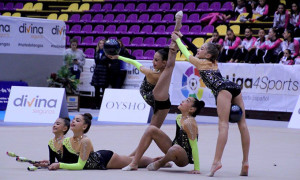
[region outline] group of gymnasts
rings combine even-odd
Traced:
[[[198,137],[198,128],[195,117],[200,111],[204,107],[205,103],[193,97],[189,97],[181,102],[178,108],[181,114],[176,117],[176,134],[173,141],[169,138],[167,134],[160,129],[170,109],[171,105],[169,97],[169,88],[174,67],[176,55],[178,50],[182,52],[189,62],[197,68],[206,86],[211,89],[216,101],[218,118],[219,118],[218,125],[218,136],[214,159],[208,176],[214,176],[214,173],[222,167],[221,160],[228,136],[229,118],[231,104],[235,104],[241,107],[243,114],[241,119],[238,123],[241,136],[243,157],[240,176],[248,176],[249,165],[248,160],[250,141],[249,133],[245,119],[245,110],[240,86],[230,81],[223,78],[218,68],[217,60],[219,52],[219,48],[215,45],[211,43],[206,43],[199,49],[185,38],[180,31],[183,14],[181,10],[175,15],[176,23],[174,31],[171,36],[172,40],[168,48],[158,50],[155,54],[153,60],[153,70],[145,67],[137,61],[117,55],[106,55],[112,59],[117,59],[134,65],[138,70],[142,72],[145,76],[140,88],[140,92],[145,101],[153,108],[154,112],[150,124],[145,131],[137,147],[130,155],[126,156],[121,155],[109,150],[103,150],[95,151],[91,141],[86,135],[91,125],[92,117],[89,113],[77,115],[71,122],[69,118],[58,118],[53,125],[53,132],[55,137],[48,142],[50,159],[38,162],[35,166],[41,166],[48,167],[49,170],[66,169],[72,170],[93,169],[121,169],[124,171],[131,171],[140,168],[146,168],[151,171],[155,171],[163,167],[170,167],[172,160],[178,167],[183,167],[189,164],[194,164],[194,169],[189,172],[193,174],[200,174],[200,170],[197,141]],[[164,157],[150,158],[143,155],[151,143],[153,139],[157,145],[165,155]],[[70,128],[73,133],[73,137],[63,138]],[[185,45],[181,42],[184,41],[195,56],[191,55]]]

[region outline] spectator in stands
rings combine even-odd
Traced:
[[[256,17],[258,18],[250,20],[252,22],[256,20],[263,21],[267,21],[269,18],[269,6],[266,2],[266,0],[259,0],[258,6],[257,6],[253,12],[253,14],[260,15]]]
[[[95,94],[94,103],[92,106],[92,109],[100,109],[105,88],[109,87],[108,86],[109,79],[108,72],[108,63],[109,61],[105,54],[103,50],[105,39],[103,39],[98,42],[95,53],[94,58],[96,66],[95,65],[94,72],[92,78],[91,85],[94,86],[95,90]]]
[[[228,15],[221,13],[209,13],[207,16],[200,19],[200,23],[210,22],[208,24],[208,25],[212,25],[219,20],[226,22],[226,20],[227,20],[232,17],[231,16],[230,14]]]
[[[262,57],[265,53],[265,50],[261,49],[261,48],[265,43],[266,38],[265,37],[266,33],[265,33],[264,29],[260,29],[258,33],[258,37],[260,37],[255,41],[254,46],[251,47],[245,58],[245,62],[248,63],[263,63]]]
[[[241,39],[235,35],[232,29],[228,29],[227,32],[227,34],[223,43],[223,48],[220,55],[218,59],[219,62],[228,62],[232,57],[235,51],[241,43]]]
[[[268,39],[265,43],[265,44],[261,46],[261,49],[265,49],[266,51],[265,55],[263,57],[263,61],[266,63],[278,63],[279,61],[278,57],[280,50],[281,52],[281,47],[280,45],[282,41],[277,37],[277,33],[275,28],[270,28],[269,31],[268,35]]]
[[[218,31],[215,30],[212,35],[212,38],[210,38],[209,42],[215,44],[219,44],[222,48],[223,43],[223,39],[221,38],[220,37]]]
[[[246,55],[254,45],[256,38],[252,36],[252,31],[249,27],[245,29],[245,37],[242,42],[235,51],[230,61],[228,62],[245,62],[245,57]]]
[[[124,62],[122,61],[109,60],[109,84],[110,84],[112,88],[120,89],[123,85],[126,77],[127,71],[124,67],[125,67]],[[120,55],[127,58],[136,59],[136,57],[129,54],[128,50],[124,47],[123,43],[119,40],[118,41],[121,46],[121,50],[119,54]]]
[[[283,34],[285,27],[286,29],[289,21],[289,10],[288,12],[285,8],[285,5],[283,3],[279,3],[277,11],[274,13],[273,28],[275,28],[277,30],[279,37],[282,37],[282,32]]]
[[[291,56],[291,50],[287,49],[284,50],[284,54],[283,56],[280,60],[279,64],[289,65],[293,65],[294,63],[294,61],[292,57]]]
[[[241,14],[244,13],[248,12],[246,10],[246,5],[244,0],[237,0],[237,2],[236,0],[237,4],[234,11],[234,16],[237,17]]]
[[[78,40],[74,38],[70,40],[70,42],[71,48],[69,48],[65,51],[65,55],[68,55],[72,57],[73,63],[72,61],[72,66],[70,68],[71,73],[74,75],[75,75],[76,79],[80,79],[80,75],[83,70],[83,67],[85,63],[85,55],[82,50],[78,49],[77,48],[78,44]]]
[[[292,3],[290,18],[289,24],[288,27],[289,28],[293,29],[295,33],[293,33],[297,36],[300,36],[300,14],[299,7],[297,3]]]
[[[246,10],[247,11],[245,12],[249,14],[246,16],[241,16],[240,20],[241,22],[245,22],[251,20],[253,17],[253,11],[255,10],[256,6],[256,1],[252,0],[246,0],[245,6]]]
[[[289,29],[285,29],[284,33],[283,34],[284,40],[281,44],[282,53],[279,54],[279,58],[281,58],[283,56],[283,52],[287,49],[289,49],[291,52],[292,53],[291,56],[293,59],[299,55],[299,41],[294,38],[294,34],[293,30]]]

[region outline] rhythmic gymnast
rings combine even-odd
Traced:
[[[127,156],[122,156],[109,150],[100,150],[95,152],[91,141],[85,134],[89,131],[91,124],[92,116],[88,113],[84,113],[86,114],[76,115],[72,121],[70,129],[73,131],[73,137],[65,138],[63,142],[63,153],[62,162],[56,163],[52,163],[48,168],[49,170],[66,169],[71,170],[94,169],[104,170],[107,169],[118,169],[122,168],[126,166],[131,162],[132,158]],[[146,157],[142,157],[139,163],[139,167],[145,167],[156,160],[152,158]]]
[[[238,125],[241,135],[243,154],[242,166],[240,176],[247,176],[248,174],[249,163],[248,162],[248,157],[250,145],[250,137],[245,118],[245,110],[241,92],[241,87],[238,85],[230,81],[223,78],[218,68],[217,59],[219,52],[217,46],[211,43],[205,43],[199,50],[190,42],[184,42],[188,45],[189,49],[196,49],[196,51],[192,53],[196,54],[195,57],[191,55],[185,46],[184,46],[179,37],[180,33],[176,32],[172,32],[172,39],[176,42],[178,46],[181,51],[191,64],[193,64],[198,69],[202,79],[207,87],[211,89],[215,97],[216,102],[217,106],[217,111],[219,119],[219,131],[214,160],[210,171],[209,176],[213,176],[216,171],[222,167],[221,160],[224,149],[228,138],[229,118],[231,104],[236,104],[241,107],[243,112],[241,120],[238,123]]]

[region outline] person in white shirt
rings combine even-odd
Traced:
[[[265,50],[261,49],[261,45],[262,46],[265,44],[266,38],[265,39],[266,34],[264,30],[265,29],[260,29],[258,33],[258,37],[255,42],[253,46],[249,48],[251,49],[249,50],[245,58],[245,62],[248,63],[263,63],[262,58],[262,57],[265,53]]]

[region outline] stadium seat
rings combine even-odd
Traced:
[[[138,15],[136,14],[131,14],[127,17],[126,22],[137,22]]]
[[[240,26],[238,25],[233,25],[229,27],[231,28],[229,29],[232,29],[235,35],[238,36],[240,35]]]
[[[153,32],[153,34],[165,34],[165,25],[158,25]]]
[[[3,6],[3,10],[11,11],[14,10],[14,3],[10,2],[7,2],[5,6],[4,8]]]
[[[88,36],[84,38],[81,45],[86,46],[93,45],[94,37],[92,36]]]
[[[202,35],[206,35],[208,33],[213,33],[214,31],[214,26],[212,25],[208,25],[206,26],[202,29],[202,30],[200,34]]]
[[[140,32],[140,34],[151,34],[153,29],[152,25],[147,25],[143,26],[143,27]]]
[[[148,37],[144,39],[142,46],[147,46],[145,47],[150,46],[154,46],[155,38],[153,37]]]
[[[126,11],[131,12],[135,10],[135,4],[133,3],[129,3],[125,6],[124,11]]]
[[[100,11],[108,12],[112,10],[112,4],[110,3],[105,3],[102,7],[102,9]]]
[[[101,40],[105,40],[105,37],[101,36],[100,36],[96,38],[95,38],[94,42],[92,44],[93,46],[97,46],[98,42]]]
[[[93,48],[87,48],[84,53],[85,54],[87,58],[94,58],[95,49]]]
[[[127,25],[123,25],[125,24],[121,25],[117,28],[116,33],[122,34],[126,34],[127,33],[127,29],[128,29]]]
[[[226,11],[233,10],[232,2],[225,2],[220,10],[222,11]]]
[[[92,25],[88,25],[90,24],[83,26],[82,31],[81,29],[81,33],[85,34],[89,34],[92,33]]]
[[[154,2],[156,3],[151,3],[148,8],[147,11],[150,11],[155,12],[160,10],[159,7],[159,3],[158,3]]]
[[[68,24],[66,24],[66,33],[69,33],[70,28]]]
[[[103,15],[101,14],[97,14],[93,17],[92,22],[102,22],[103,18]]]
[[[61,14],[58,18],[57,20],[68,21],[68,14]]]
[[[142,12],[146,11],[147,6],[146,3],[142,3],[138,4],[135,10],[135,11]]]
[[[21,13],[20,12],[16,12],[11,15],[13,17],[21,17]]]
[[[151,17],[150,22],[160,22],[162,17],[161,14],[155,14]]]
[[[103,33],[104,29],[104,25],[97,25],[94,29],[92,33],[95,34],[99,34]]]
[[[209,3],[207,2],[201,2],[198,6],[196,10],[199,11],[209,11],[210,10],[209,7]]]
[[[222,36],[226,35],[227,27],[226,25],[220,25],[216,27],[216,30],[220,33],[218,34]]]
[[[246,16],[249,14],[247,13],[243,13],[239,14],[239,16],[235,19],[237,20],[230,20],[230,23],[240,23],[240,20],[241,16]]]
[[[55,13],[50,13],[52,14],[48,15],[47,19],[53,20],[57,20],[58,15]]]
[[[18,11],[27,11],[32,9],[33,7],[33,3],[29,2],[25,4],[22,9],[15,9]]]
[[[71,22],[79,22],[80,20],[80,14],[73,14],[68,21]]]
[[[61,12],[77,12],[78,10],[78,6],[79,8],[78,3],[73,3],[67,8],[69,9],[62,9]]]
[[[163,11],[169,11],[170,9],[170,3],[168,2],[163,3],[161,4],[159,9]]]
[[[138,20],[138,22],[148,22],[149,20],[149,14],[141,14]]]
[[[43,7],[43,3],[37,3],[33,6],[32,11],[42,11]]]
[[[3,2],[0,2],[0,10],[3,10],[5,6]]]
[[[95,3],[95,5],[94,3],[89,11],[92,12],[99,12],[101,9],[101,4],[99,3]]]
[[[202,29],[201,25],[196,25],[192,26],[189,33],[195,35],[199,35],[200,34]]]
[[[74,36],[73,38],[78,40],[78,45],[81,45],[81,36]]]
[[[113,22],[114,18],[114,14],[106,14],[103,19],[103,22]]]
[[[209,8],[210,11],[220,11],[221,7],[221,3],[219,2],[215,2],[211,3],[211,4]]]
[[[124,4],[122,3],[117,3],[113,9],[112,11],[120,12],[124,11]]]
[[[140,28],[140,26],[138,25],[133,25],[129,28],[128,33],[131,34],[139,34]]]
[[[176,61],[184,61],[185,59],[182,55],[180,51],[176,54]]]
[[[143,59],[143,50],[139,49],[135,50],[132,52],[133,57],[134,56],[135,56],[137,60]]]
[[[147,60],[153,59],[155,52],[155,50],[146,50],[144,54],[144,59],[149,59]]]
[[[199,13],[194,13],[192,14],[191,14],[186,22],[199,22]]]
[[[204,43],[204,38],[196,38],[191,42],[198,48],[200,48]]]
[[[124,14],[118,14],[114,20],[116,22],[120,22],[118,23],[123,22],[124,22],[126,18],[126,15]]]
[[[121,40],[124,46],[128,46],[130,43],[130,37],[123,37],[119,40]]]
[[[187,14],[183,14],[182,22],[187,22],[188,16]]]
[[[14,10],[18,9],[22,9],[23,7],[23,3],[19,2],[20,3],[16,3],[14,6]]]
[[[186,4],[183,10],[184,11],[191,11],[195,10],[196,4],[195,6],[195,2],[190,2]]]
[[[172,14],[167,14],[163,17],[162,22],[174,22],[174,15]]]
[[[114,34],[116,31],[116,25],[108,25],[103,32],[105,34]]]
[[[182,2],[178,2],[176,3],[175,3],[172,9],[172,10],[176,12],[182,10],[183,10],[183,3]]]
[[[182,26],[180,31],[184,34],[188,34],[189,32],[189,25],[184,25]]]
[[[69,33],[80,33],[81,29],[81,25],[77,24],[76,24],[71,27],[73,28],[71,28]]]
[[[160,37],[156,40],[155,45],[158,46],[163,47],[167,45],[166,42],[167,42],[167,38],[165,37]]]
[[[143,38],[141,37],[137,37],[133,38],[130,45],[133,46],[138,47],[143,45]]]
[[[165,33],[166,31],[166,34],[170,34],[174,31],[175,25],[169,25],[166,29]]]
[[[1,15],[4,16],[11,16],[11,13],[9,12],[5,12]]]
[[[90,22],[91,20],[91,14],[85,14],[81,17],[80,22]]]

